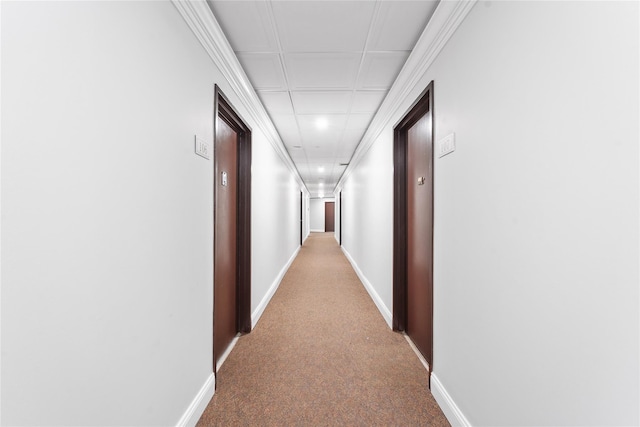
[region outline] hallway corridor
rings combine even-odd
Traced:
[[[251,333],[241,338],[219,371],[216,393],[200,420],[197,426],[226,425],[363,425],[444,426],[449,424],[428,389],[426,371],[401,334],[392,332],[387,326],[335,240],[332,233],[312,233],[306,241],[256,327]]]

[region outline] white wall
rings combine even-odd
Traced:
[[[317,232],[324,232],[325,228],[325,202],[334,202],[334,198],[324,198],[322,199],[310,199],[310,231]]]
[[[2,137],[1,181],[2,213],[1,390],[2,425],[176,425],[200,392],[212,393],[212,316],[213,162],[194,155],[194,135],[213,141],[213,83],[217,83],[246,119],[247,113],[171,2],[2,2]],[[255,123],[247,122],[253,129],[253,282],[253,310],[298,246],[298,187]]]
[[[303,242],[309,235],[311,230],[310,221],[310,196],[308,192],[302,191],[304,192],[303,201]]]
[[[288,264],[299,247],[300,229],[299,223],[300,201],[300,189],[298,183],[267,141],[262,136],[257,139],[254,134],[253,144],[252,189],[252,268],[252,309],[254,324],[278,286]]]
[[[383,303],[382,313],[390,327],[391,325],[392,291],[393,228],[393,181],[392,146],[390,141],[382,141],[373,145],[356,169],[351,174],[342,188],[343,224],[342,247],[353,260],[364,277],[363,281],[377,304]]]
[[[345,226],[342,243],[391,310],[392,236],[392,128],[430,81],[434,80],[436,141],[455,131],[458,151],[435,162],[434,379],[439,392],[448,392],[453,408],[472,425],[637,425],[639,409],[638,174],[638,74],[638,3],[630,2],[478,2],[376,142],[344,184]]]

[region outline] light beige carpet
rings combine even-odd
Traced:
[[[308,426],[375,426],[449,426],[447,421],[428,389],[427,372],[402,335],[391,331],[337,244],[332,233],[311,233],[253,332],[241,338],[219,371],[216,392],[197,426]]]

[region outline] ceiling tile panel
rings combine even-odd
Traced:
[[[347,124],[347,129],[352,130],[359,130],[363,131],[367,128],[373,117],[373,112],[368,114],[350,114]]]
[[[297,123],[295,115],[289,115],[281,114],[279,115],[271,115],[271,119],[278,130],[282,129],[288,131],[298,131]]]
[[[295,111],[298,114],[344,114],[348,113],[352,96],[352,92],[340,91],[311,92],[303,91],[297,91],[290,94],[292,98]]]
[[[266,110],[272,115],[277,115],[284,114],[293,115],[294,112],[289,94],[289,92],[283,91],[272,92],[262,91],[257,93],[258,94]]]
[[[373,51],[385,51],[412,50],[426,25],[436,8],[438,1],[434,0],[429,1],[424,0],[422,1],[385,1],[381,2],[380,10],[377,16],[377,20],[372,30],[372,34],[369,49]]]
[[[271,115],[271,118],[282,140],[288,148],[299,145],[302,145],[302,139],[298,127],[296,119],[294,115]]]
[[[364,89],[380,89],[385,90],[390,88],[405,62],[410,52],[403,52],[381,53],[375,53],[367,53],[365,57],[363,66],[359,81],[359,88]]]
[[[303,149],[299,148],[298,149],[294,148],[287,147],[290,155],[292,159],[295,162],[301,161],[302,162],[306,162],[306,156]]]
[[[271,3],[284,52],[343,52],[362,51],[364,48],[375,6],[375,2],[369,1],[277,1]]]
[[[286,54],[285,59],[290,85],[292,90],[308,89],[312,90],[316,89],[352,89],[358,69],[361,55],[353,53],[334,53],[312,54]]]
[[[233,49],[237,52],[278,52],[275,30],[269,18],[268,3],[264,1],[230,1],[208,0],[209,5]]]
[[[326,157],[327,158],[333,158],[334,156],[335,146],[332,144],[331,146],[323,145],[319,145],[305,146],[305,150],[307,154],[307,158],[308,160]]]
[[[383,100],[387,93],[387,91],[355,91],[351,112],[354,113],[375,113],[378,109]]]
[[[304,146],[310,149],[319,149],[328,150],[331,156],[339,146],[341,139],[341,132],[334,131],[332,132],[323,132],[322,134],[304,133],[302,140]]]
[[[313,134],[321,134],[330,131],[341,131],[345,128],[349,116],[347,115],[334,114],[328,115],[299,115],[296,116],[301,131]],[[323,120],[325,124],[322,129],[319,129],[318,124],[318,120]]]
[[[322,179],[325,183],[324,192],[329,196],[345,167],[339,164],[350,161],[373,116],[381,104],[436,7],[438,0],[255,0],[209,0],[209,5],[273,122],[301,176],[313,192],[311,185]],[[327,120],[324,129],[318,128],[318,118]],[[326,168],[322,173],[317,170],[320,164]]]
[[[279,55],[274,53],[237,53],[238,59],[250,80],[255,90],[287,90],[286,82]]]
[[[365,130],[363,129],[356,129],[352,130],[345,130],[342,136],[340,144],[341,148],[355,149],[357,145],[363,137]]]

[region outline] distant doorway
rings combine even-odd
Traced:
[[[300,225],[300,245],[304,244],[303,243],[303,226],[304,222],[303,221],[304,217],[303,215],[304,209],[303,211],[304,202],[303,204],[304,198],[304,193],[300,191],[300,215],[299,219]]]
[[[238,115],[219,88],[215,85],[214,143],[214,270],[213,349],[213,371],[216,372],[217,363],[237,334],[250,332],[251,328],[250,305],[251,289],[251,238],[250,234],[251,202],[251,132]]]
[[[433,368],[433,177],[433,83],[432,81],[415,104],[394,129],[394,241],[393,326],[394,330],[405,331],[409,337],[429,364],[429,376]]]
[[[335,202],[325,202],[325,232],[335,232]]]

